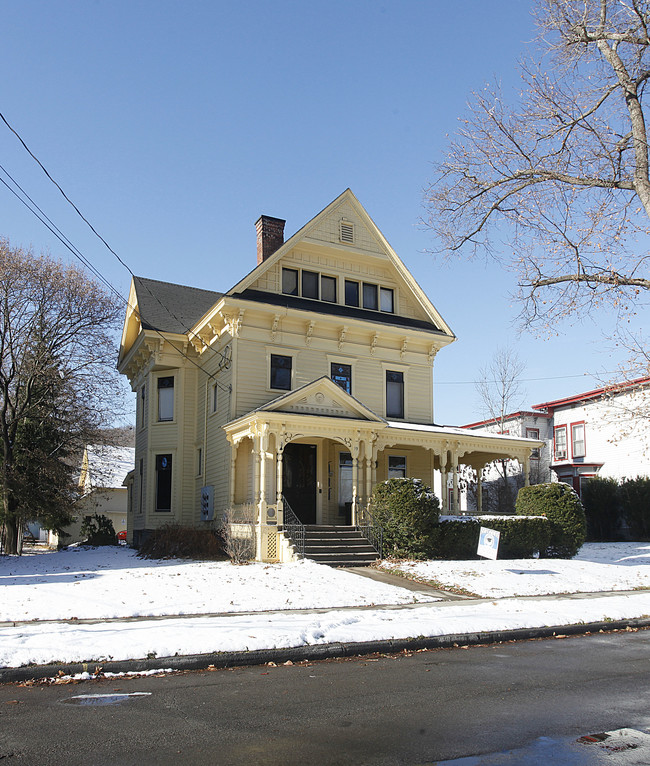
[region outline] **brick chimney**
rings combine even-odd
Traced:
[[[284,243],[284,232],[285,220],[264,215],[261,215],[255,224],[257,233],[257,264],[260,264],[280,248]]]

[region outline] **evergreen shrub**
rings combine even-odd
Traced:
[[[91,546],[95,546],[118,545],[117,538],[112,521],[105,515],[94,514],[85,516],[81,528],[81,534],[86,538],[85,543]]]
[[[601,542],[621,540],[621,535],[620,529],[621,523],[620,490],[618,480],[611,478],[594,477],[582,485],[581,497],[587,521],[587,540]]]
[[[481,524],[475,519],[471,517],[460,519],[445,519],[439,523],[434,531],[433,540],[433,557],[440,559],[453,560],[469,560],[479,558],[476,554]]]
[[[541,557],[572,558],[579,550],[586,538],[586,520],[584,511],[579,497],[569,485],[559,482],[557,483],[546,483],[520,488],[516,503],[516,514],[526,516],[546,516],[550,524],[550,542],[545,551],[540,551]]]
[[[551,538],[551,525],[546,517],[505,516],[500,518],[491,517],[479,519],[481,526],[490,528],[500,532],[500,538],[498,554],[499,559],[533,558],[538,552],[541,556],[548,548]]]
[[[630,533],[635,540],[650,540],[650,477],[637,477],[633,479],[627,479],[622,482],[620,488],[620,494],[623,516],[628,524]]]
[[[428,558],[433,554],[434,537],[439,517],[439,501],[430,488],[424,485],[419,479],[405,478],[393,478],[376,485],[371,500],[370,509],[376,522],[383,528],[384,555],[388,557],[422,559]]]

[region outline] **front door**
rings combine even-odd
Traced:
[[[317,454],[316,445],[290,443],[283,450],[283,495],[300,521],[304,524],[316,524],[317,468],[316,458]]]

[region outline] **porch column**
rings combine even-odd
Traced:
[[[237,456],[238,442],[231,442],[230,467],[230,504],[232,507],[235,503],[236,463]]]
[[[278,524],[283,523],[283,518],[280,517],[280,514],[283,509],[282,493],[283,471],[283,450],[284,446],[283,442],[278,440],[276,448],[276,502],[278,518]]]
[[[366,455],[366,467],[365,471],[366,481],[366,496],[365,501],[366,507],[369,507],[372,491],[372,479],[371,475],[372,469],[372,463],[373,463],[371,455]]]
[[[448,482],[447,472],[448,454],[447,450],[443,450],[440,460],[441,464],[440,473],[441,471],[441,509],[444,515],[448,514],[449,510],[448,505],[448,497],[447,480]]]
[[[259,486],[259,513],[260,523],[266,523],[266,470],[268,442],[268,430],[264,425],[262,431],[259,437],[260,459]]]
[[[458,515],[459,511],[458,481],[458,459],[456,453],[452,453],[452,460],[453,482],[452,497],[453,513]]]
[[[358,461],[360,445],[357,439],[352,446],[352,500],[351,517],[352,525],[357,525],[358,482]]]
[[[482,486],[481,471],[477,469],[477,511],[478,515],[482,515]]]
[[[256,508],[259,508],[260,490],[260,441],[259,436],[254,436],[253,441],[253,454],[254,460],[253,483],[253,501]],[[261,518],[257,520],[261,521]]]
[[[526,455],[523,460],[524,474],[524,486],[530,486],[530,456]]]

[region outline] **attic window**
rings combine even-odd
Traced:
[[[354,243],[354,224],[350,222],[346,221],[340,221],[340,241],[346,243],[350,244]]]

